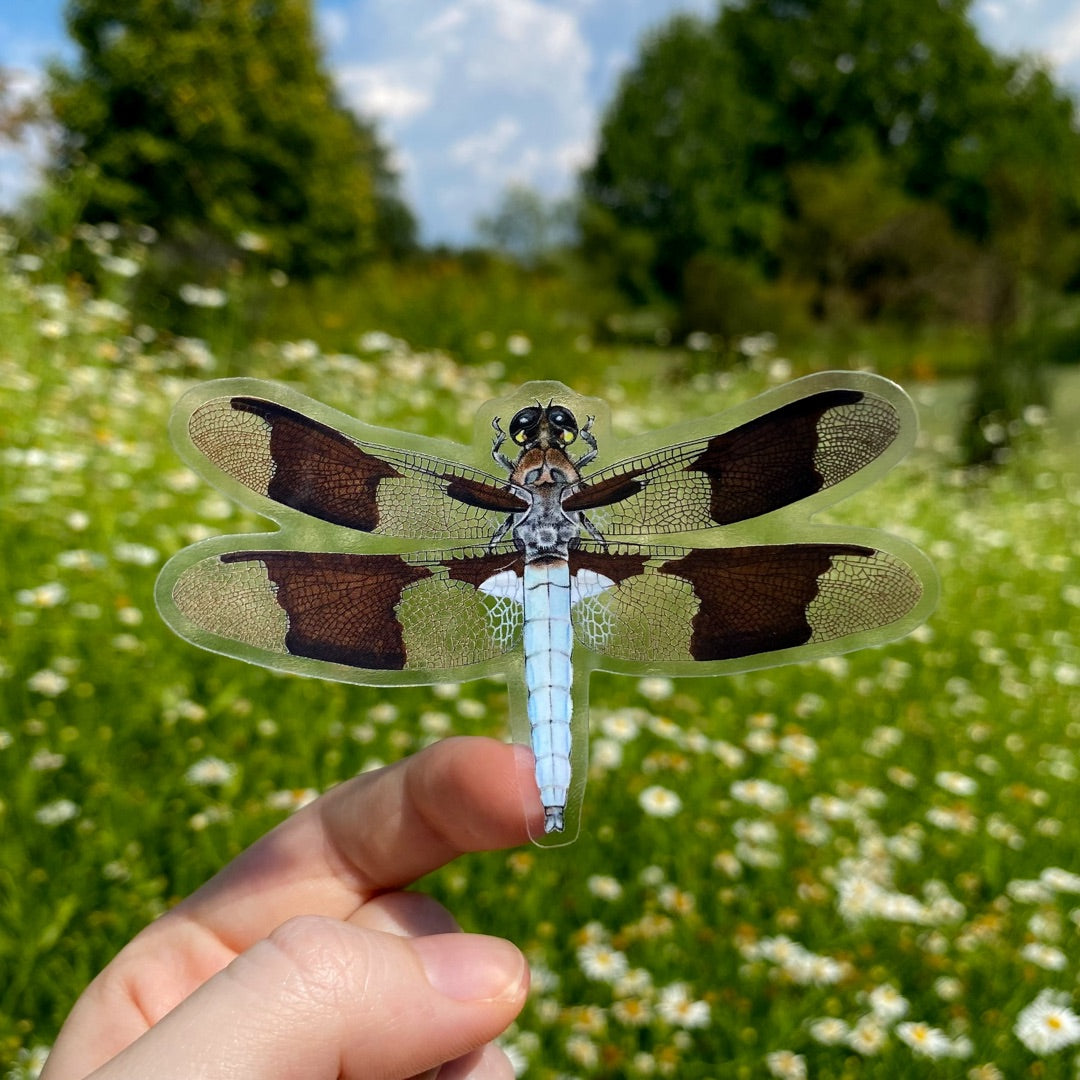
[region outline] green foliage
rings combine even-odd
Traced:
[[[54,66],[50,75],[49,102],[64,134],[52,178],[59,189],[74,183],[86,193],[80,220],[131,222],[152,226],[165,238],[182,246],[235,245],[239,237],[252,234],[280,267],[302,275],[353,267],[376,252],[397,252],[412,246],[413,222],[397,195],[387,156],[373,129],[343,107],[321,61],[312,28],[309,0],[240,0],[230,3],[197,0],[69,0],[67,26],[81,53],[75,67]]]
[[[600,266],[636,300],[652,289],[682,300],[690,261],[701,254],[739,262],[769,278],[793,277],[811,283],[813,309],[821,316],[833,305],[851,316],[963,318],[986,326],[996,295],[992,290],[964,304],[959,295],[986,287],[985,259],[992,257],[1008,270],[1013,286],[1028,275],[1055,286],[1074,278],[1080,266],[1080,135],[1073,124],[1075,104],[1034,61],[1000,58],[978,39],[964,2],[913,4],[895,0],[747,0],[723,6],[713,23],[679,17],[648,38],[603,121],[596,159],[585,174],[582,225],[587,253],[626,240],[639,255],[630,272]],[[942,246],[935,268],[934,237]]]
[[[682,15],[644,41],[637,65],[624,77],[617,97],[602,123],[596,160],[584,176],[585,211],[581,220],[586,258],[611,248],[612,233],[620,234],[621,246],[640,253],[624,273],[631,289],[641,277],[641,263],[647,268],[650,285],[670,295],[678,294],[686,262],[705,246],[735,257],[767,253],[779,227],[779,190],[771,189],[769,176],[752,182],[751,132],[762,119],[753,99],[739,90],[738,73],[725,41],[704,23]]]

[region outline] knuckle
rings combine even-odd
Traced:
[[[363,986],[358,984],[358,975],[366,982],[371,973],[370,957],[365,956],[366,936],[335,920],[318,916],[306,915],[292,918],[274,931],[267,941],[285,964],[283,987],[289,995],[320,1006],[339,1007],[354,999]]]

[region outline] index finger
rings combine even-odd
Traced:
[[[519,845],[529,839],[520,783],[531,783],[532,756],[521,748],[480,737],[459,737],[442,741],[394,765],[342,783],[271,831],[169,914],[194,921],[235,952],[242,951],[293,916],[307,913],[347,919],[367,900],[381,892],[398,889],[464,853]]]

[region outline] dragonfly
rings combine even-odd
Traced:
[[[826,372],[774,389],[737,411],[621,442],[611,437],[602,402],[580,397],[557,382],[532,383],[481,410],[477,423],[488,430],[488,466],[480,468],[467,446],[372,427],[276,384],[244,379],[203,383],[181,401],[173,421],[174,438],[184,457],[232,497],[280,523],[276,533],[213,538],[171,558],[159,580],[156,599],[167,623],[197,645],[280,670],[374,685],[409,685],[503,674],[508,680],[514,736],[532,746],[536,795],[544,811],[542,843],[576,835],[585,775],[589,671],[601,669],[629,674],[721,674],[822,656],[896,639],[926,618],[935,600],[934,570],[916,547],[884,532],[810,524],[809,516],[883,473],[911,447],[916,425],[914,407],[900,388],[875,374]]]

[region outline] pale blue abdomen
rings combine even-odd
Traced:
[[[571,773],[572,664],[571,595],[569,568],[563,559],[526,563],[523,570],[525,671],[531,740],[535,761],[535,775],[545,813],[545,832],[561,831]]]

